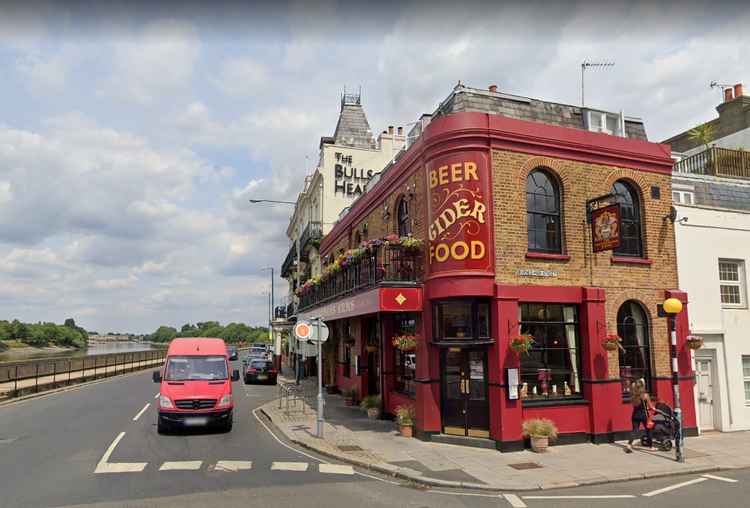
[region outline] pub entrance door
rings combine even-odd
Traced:
[[[446,434],[483,438],[489,438],[489,409],[487,393],[487,349],[466,349],[450,347],[442,351],[441,359],[442,383],[442,431]]]

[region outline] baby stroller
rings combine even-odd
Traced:
[[[646,435],[642,435],[641,442],[643,446],[657,446],[660,450],[665,451],[671,450],[673,445],[672,440],[677,438],[677,434],[679,430],[678,425],[673,409],[663,402],[658,402],[655,407],[654,414],[652,418],[654,426],[651,430],[651,443]]]

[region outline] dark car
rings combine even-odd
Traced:
[[[272,361],[269,360],[251,359],[245,371],[244,378],[245,385],[254,382],[266,382],[270,384],[277,384],[277,372]]]
[[[227,354],[229,358],[229,360],[237,360],[238,358],[238,351],[236,347],[234,346],[228,346],[227,349]]]

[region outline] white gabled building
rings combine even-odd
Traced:
[[[286,233],[289,240],[289,249],[281,268],[281,275],[289,281],[289,303],[293,302],[294,291],[299,283],[319,274],[321,267],[317,249],[320,240],[359,196],[363,194],[369,181],[374,178],[393,160],[405,146],[406,140],[402,127],[395,128],[390,126],[374,137],[362,105],[360,94],[345,94],[341,97],[340,112],[333,136],[321,137],[319,145],[319,160],[312,173],[305,177],[303,188],[297,199]],[[294,311],[291,305],[287,314],[291,315]]]
[[[673,173],[672,196],[677,213],[676,238],[680,287],[690,295],[689,316],[692,333],[704,339],[704,346],[694,354],[697,379],[695,394],[699,428],[703,431],[710,430],[730,431],[750,429],[750,309],[748,305],[748,269],[750,265],[750,97],[742,95],[742,85],[725,89],[724,102],[717,107],[719,118],[711,121],[714,134],[707,148],[687,131],[664,141],[671,144],[677,161]]]

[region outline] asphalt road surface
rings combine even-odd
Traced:
[[[120,507],[174,507],[239,506],[355,508],[384,507],[579,507],[596,506],[635,507],[748,506],[750,471],[720,472],[710,476],[693,475],[554,491],[494,494],[418,488],[329,461],[284,443],[253,409],[276,397],[276,387],[235,384],[235,423],[231,433],[196,431],[163,436],[156,433],[155,396],[159,390],[147,371],[0,407],[0,508],[73,506]]]

